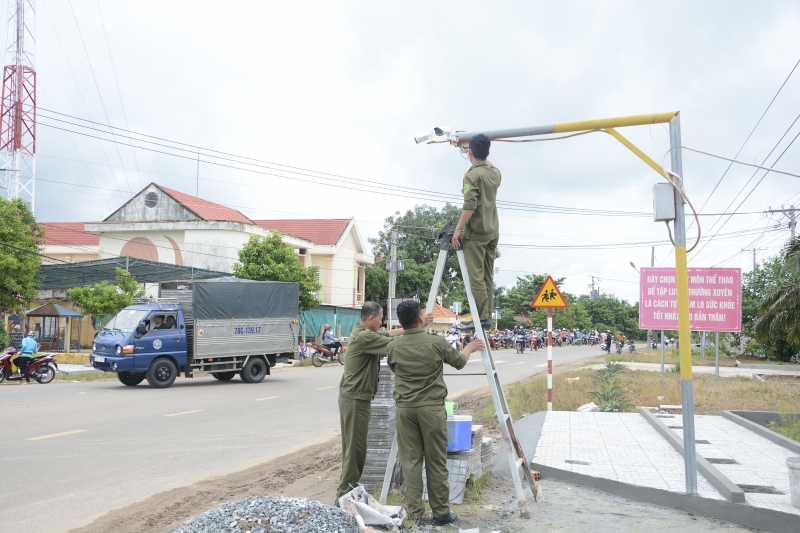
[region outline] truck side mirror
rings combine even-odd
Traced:
[[[136,329],[136,335],[140,337],[141,336],[142,336],[147,333],[145,322],[143,321],[141,322],[140,322]]]

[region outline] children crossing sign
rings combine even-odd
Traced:
[[[534,308],[567,308],[568,304],[558,289],[551,276],[548,276],[531,305]]]

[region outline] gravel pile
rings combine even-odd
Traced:
[[[224,504],[216,509],[208,511],[184,523],[172,533],[314,533],[320,532],[333,533],[357,533],[358,529],[354,520],[340,509],[305,498],[292,498],[262,496],[248,498],[234,502]]]

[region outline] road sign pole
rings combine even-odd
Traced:
[[[552,358],[553,346],[552,334],[553,312],[552,308],[548,308],[547,325],[548,342],[547,353],[547,385],[548,389],[547,394],[547,411],[552,412],[552,376],[553,362]]]
[[[715,332],[715,359],[716,373],[716,377],[719,377],[719,332]]]

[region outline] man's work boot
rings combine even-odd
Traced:
[[[468,321],[461,325],[459,325],[459,329],[469,331],[475,330],[474,321]],[[481,327],[485,330],[491,329],[491,319],[480,320]]]
[[[457,519],[457,515],[451,511],[446,516],[442,517],[432,517],[432,524],[435,526],[443,526],[455,522]]]

